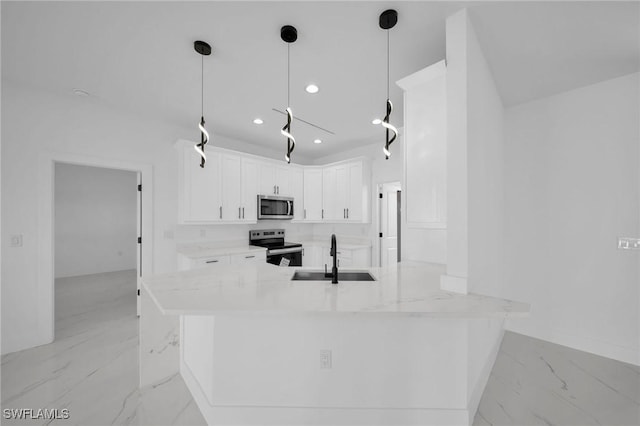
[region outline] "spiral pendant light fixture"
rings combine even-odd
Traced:
[[[296,28],[290,25],[286,25],[281,28],[281,39],[287,43],[287,105],[286,109],[287,121],[281,130],[281,134],[287,138],[287,151],[285,155],[285,160],[290,163],[292,153],[295,147],[295,139],[291,133],[291,124],[293,120],[293,114],[290,105],[290,45],[297,40],[297,32]]]
[[[380,125],[385,128],[385,146],[382,148],[385,155],[385,159],[389,159],[391,153],[389,149],[391,144],[396,140],[398,133],[397,128],[390,123],[390,118],[393,111],[393,105],[390,100],[389,91],[389,79],[390,57],[389,30],[394,27],[397,22],[397,14],[396,10],[391,9],[383,11],[379,18],[379,27],[387,31],[387,89],[386,112],[385,116],[383,120],[378,120]]]
[[[209,134],[205,127],[205,123],[203,109],[204,90],[203,85],[204,80],[203,75],[203,64],[204,56],[207,56],[211,54],[211,46],[206,42],[198,40],[194,42],[194,50],[201,55],[201,119],[198,125],[198,130],[199,128],[201,138],[200,143],[194,146],[195,151],[201,156],[200,167],[204,168],[206,161],[206,157],[204,149],[210,138]]]

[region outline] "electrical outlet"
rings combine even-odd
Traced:
[[[629,250],[640,250],[640,238],[620,237],[618,239],[618,249]]]
[[[22,234],[18,234],[16,235],[11,235],[10,240],[10,246],[13,247],[22,247],[23,243],[23,238]]]
[[[331,369],[332,367],[332,355],[331,350],[321,350],[320,353],[320,369]]]

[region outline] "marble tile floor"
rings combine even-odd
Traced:
[[[69,410],[69,420],[9,420],[2,418],[2,425],[202,425],[206,424],[179,374],[146,389],[138,390],[138,320],[136,314],[136,272],[131,270],[60,279],[56,280],[56,338],[53,343],[3,356],[1,367],[2,408],[53,408]]]
[[[135,270],[107,273],[56,280],[56,340],[51,344],[2,356],[1,376],[2,408],[69,408],[69,420],[0,420],[6,425],[206,425],[179,374],[142,390],[138,390],[138,322],[135,312]],[[640,425],[640,367],[622,363],[507,331],[473,424],[477,426],[496,425],[522,426],[527,425]]]
[[[576,426],[599,425],[622,425],[635,426],[640,425],[640,367],[616,361],[515,333],[506,332],[474,420],[474,426],[499,425],[572,425]]]

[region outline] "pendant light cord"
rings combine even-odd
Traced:
[[[389,68],[390,70],[390,58],[389,60],[390,53],[389,55],[390,50],[389,45],[390,43],[389,30],[387,30],[387,99],[389,99],[389,87],[390,73]]]
[[[290,107],[290,43],[287,43],[287,106]]]
[[[203,101],[204,93],[203,80],[204,82],[203,73],[203,63],[204,55],[201,55],[201,116],[203,116]]]

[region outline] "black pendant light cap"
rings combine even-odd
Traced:
[[[396,25],[398,18],[397,11],[392,9],[388,9],[381,13],[379,19],[379,27],[385,30],[388,30],[392,28]]]
[[[204,41],[198,40],[194,42],[194,49],[200,54],[204,56],[206,56],[210,55],[212,50],[210,45]]]
[[[296,41],[297,39],[297,29],[294,27],[290,25],[286,25],[281,28],[281,36],[282,40],[288,43],[292,43]]]

